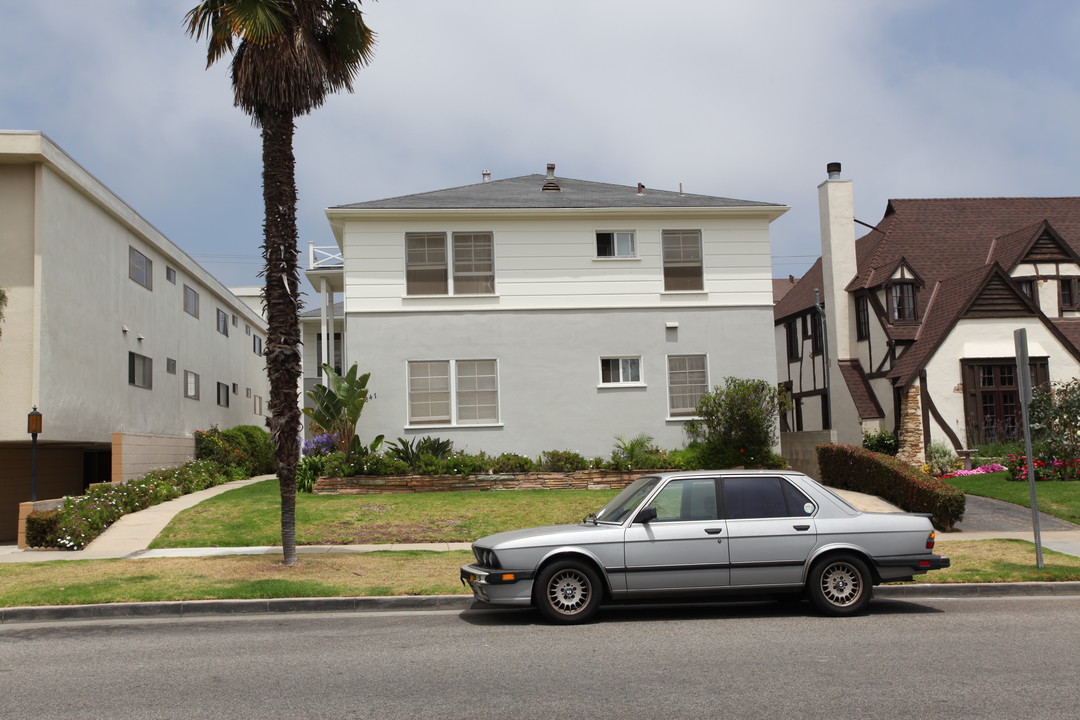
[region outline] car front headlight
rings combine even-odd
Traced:
[[[474,546],[473,549],[474,555],[479,566],[486,568],[490,568],[494,569],[500,567],[497,557],[493,550]]]

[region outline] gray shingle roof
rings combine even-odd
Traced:
[[[542,173],[404,196],[337,206],[333,209],[379,209],[398,210],[423,209],[576,208],[629,208],[768,207],[783,208],[779,204],[656,190],[647,188],[639,195],[637,187],[594,182],[560,177],[555,178],[562,191],[540,191],[547,179]]]

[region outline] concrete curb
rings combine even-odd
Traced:
[[[171,619],[239,615],[267,615],[297,613],[339,613],[432,610],[462,611],[474,608],[492,609],[492,605],[477,605],[469,595],[432,596],[354,597],[328,598],[288,598],[257,600],[213,600],[0,608],[0,625],[49,622],[151,618]],[[974,598],[1038,596],[1080,596],[1080,582],[1031,582],[1027,583],[960,583],[881,586],[874,589],[875,599]]]

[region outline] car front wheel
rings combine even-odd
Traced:
[[[535,604],[543,616],[550,621],[561,624],[568,624],[585,622],[593,617],[599,608],[602,591],[599,578],[594,570],[586,565],[575,561],[558,561],[540,571],[535,588]]]
[[[853,615],[864,611],[871,598],[872,592],[871,576],[865,563],[853,556],[832,556],[819,561],[812,567],[807,583],[807,593],[812,604],[822,612],[835,616]]]

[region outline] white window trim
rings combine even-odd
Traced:
[[[498,297],[497,265],[498,261],[496,251],[495,234],[494,230],[477,230],[473,231],[409,231],[402,234],[402,241],[404,265],[402,279],[402,286],[405,291],[402,295],[402,300],[422,299],[426,300],[453,298],[457,299]],[[446,261],[447,283],[448,292],[444,294],[411,294],[407,293],[408,283],[408,238],[409,234],[442,234],[444,238],[444,246]],[[454,282],[454,263],[453,238],[454,234],[490,234],[492,241],[492,283],[493,291],[489,293],[455,293]]]
[[[604,355],[599,357],[598,367],[599,377],[599,381],[597,386],[599,389],[626,388],[638,388],[647,387],[644,371],[644,365],[640,355]],[[603,382],[603,360],[637,360],[639,380],[635,381]],[[621,364],[620,362],[620,377],[621,375]]]
[[[683,416],[674,416],[670,415],[670,396],[671,392],[669,358],[673,356],[682,356],[697,355],[704,356],[705,360],[705,366],[706,380],[705,382],[706,392],[711,390],[710,366],[711,368],[709,353],[683,352],[667,353],[664,360],[665,380],[665,395],[664,399],[666,411],[666,416],[665,421],[671,423],[678,423],[685,422],[689,420],[700,420],[700,416],[691,415]]]
[[[199,374],[186,369],[184,370],[183,391],[184,398],[200,401],[200,392],[201,386]],[[189,378],[194,378],[194,394],[189,394]]]
[[[404,394],[405,408],[405,421],[404,428],[409,429],[423,429],[458,428],[462,429],[503,427],[501,404],[502,400],[500,361],[496,358],[484,357],[450,359],[446,358],[410,359],[405,362],[405,390]],[[450,410],[450,423],[410,423],[410,407],[409,364],[416,362],[449,362]],[[495,361],[496,391],[496,413],[499,420],[494,422],[472,423],[462,423],[458,422],[457,383],[457,362]]]
[[[623,229],[619,230],[595,229],[593,235],[593,240],[594,260],[603,262],[610,261],[640,261],[641,258],[638,251],[637,230]],[[612,234],[616,253],[617,254],[609,256],[602,256],[598,254],[597,241],[596,235],[603,233]],[[633,253],[629,255],[617,255],[618,243],[617,235],[628,233],[632,236]]]

